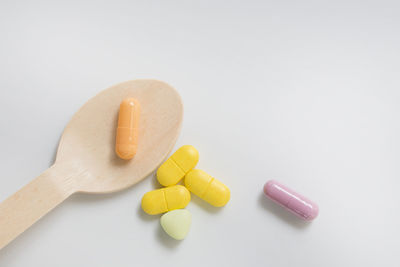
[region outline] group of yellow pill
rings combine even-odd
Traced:
[[[227,204],[230,198],[230,191],[228,187],[202,170],[194,169],[199,159],[199,152],[192,146],[188,145],[184,145],[162,164],[157,171],[157,179],[161,185],[166,187],[148,192],[143,196],[141,204],[143,210],[150,215],[154,215],[168,212],[161,217],[161,224],[166,233],[172,237],[179,240],[183,239],[186,235],[189,229],[191,217],[189,212],[183,209],[189,204],[191,197],[191,192],[215,207],[221,207]],[[184,178],[184,186],[176,184]]]
[[[199,159],[199,153],[193,146],[185,145],[180,148],[169,158],[161,165],[157,171],[157,178],[159,182],[164,188],[151,191],[145,194],[142,199],[141,205],[143,210],[150,215],[165,213],[161,218],[161,225],[167,234],[178,240],[184,239],[189,230],[191,222],[191,216],[190,212],[184,209],[190,202],[192,193],[214,206],[219,207],[226,205],[230,198],[230,192],[228,187],[202,170],[194,169]],[[140,112],[140,104],[135,98],[127,98],[121,101],[117,127],[115,153],[122,159],[128,160],[133,158],[136,153],[138,140],[138,127]],[[178,184],[184,177],[184,186]]]

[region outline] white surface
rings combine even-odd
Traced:
[[[186,240],[179,242],[168,238],[162,231],[157,217],[146,216],[139,208],[140,200],[145,192],[156,187],[155,177],[151,177],[125,192],[109,195],[74,195],[0,252],[0,267],[141,266],[384,266],[400,266],[398,254],[400,245],[399,214],[400,102],[400,5],[398,1],[73,1],[0,1],[0,160],[1,164],[0,199],[4,199],[51,165],[62,130],[74,112],[97,92],[121,81],[138,78],[155,78],[166,81],[178,89],[185,103],[184,125],[177,145],[192,144],[198,148],[201,158],[198,166],[229,185],[232,195],[230,203],[221,210],[212,208],[195,197],[188,207],[193,216],[192,228]],[[310,225],[303,223],[272,204],[261,195],[262,186],[269,178],[274,178],[306,195],[320,204],[320,216]]]

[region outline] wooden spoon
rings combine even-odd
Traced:
[[[174,88],[163,82],[152,80],[135,80],[122,83],[106,89],[90,100],[76,113],[66,127],[60,140],[55,163],[47,170],[13,195],[0,204],[0,250],[44,215],[70,196],[75,192],[96,193],[108,193],[117,191],[130,187],[143,179],[156,169],[172,149],[179,135],[183,116],[183,106],[180,97]],[[128,161],[117,158],[115,151],[115,136],[119,106],[121,101],[127,97],[134,97],[140,102],[141,106],[138,146],[137,152],[134,158]]]

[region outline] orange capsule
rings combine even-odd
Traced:
[[[137,148],[138,132],[138,128],[140,113],[140,104],[136,99],[132,98],[126,98],[121,102],[120,107],[118,122],[118,126],[116,134],[116,146],[115,150],[117,155],[121,158],[126,160],[133,158],[136,153]]]

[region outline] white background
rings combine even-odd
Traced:
[[[141,266],[325,266],[400,266],[400,193],[400,140],[400,5],[398,1],[159,1],[0,1],[0,155],[0,199],[3,200],[51,165],[54,160],[57,144],[64,127],[77,109],[99,91],[122,81],[138,78],[154,78],[166,81],[179,90],[184,102],[185,114],[182,132],[175,149],[184,144],[194,145],[200,152],[199,167],[227,184],[231,190],[231,202],[222,209],[214,209],[194,196],[188,207],[193,217],[191,232],[183,242],[173,241],[160,229],[158,216],[148,216],[139,209],[143,193],[158,187],[152,176],[130,189],[111,195],[74,195],[0,252],[0,267]],[[272,177],[315,200],[320,206],[320,216],[310,224],[304,223],[262,197],[262,185]]]

